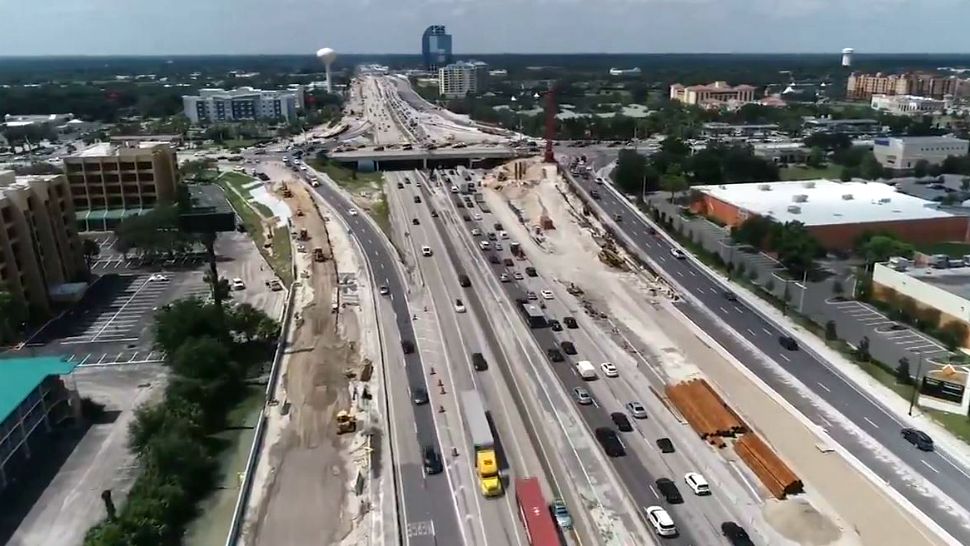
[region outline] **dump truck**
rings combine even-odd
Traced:
[[[316,246],[313,250],[313,257],[314,261],[321,262],[325,262],[325,257],[322,248]]]
[[[480,397],[477,391],[469,390],[461,393],[462,408],[470,430],[475,456],[475,467],[483,496],[490,497],[500,495],[503,491],[495,447],[494,438]]]

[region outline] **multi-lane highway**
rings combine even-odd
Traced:
[[[659,273],[681,289],[686,297],[677,307],[773,389],[820,427],[861,462],[962,544],[970,544],[970,530],[966,525],[966,507],[970,506],[970,474],[949,452],[939,448],[933,452],[922,452],[901,438],[900,430],[908,425],[876,399],[864,392],[836,370],[832,364],[809,350],[787,351],[777,341],[784,331],[782,327],[742,301],[730,301],[725,298],[726,285],[711,275],[693,259],[677,259],[670,251],[678,245],[661,233],[613,188],[596,185],[595,178],[568,175],[580,186],[589,199],[589,190],[598,189],[599,199],[592,202],[601,209],[603,220],[614,229],[642,259],[654,264]],[[928,485],[939,490],[954,502],[942,504],[938,496],[922,491]],[[778,366],[800,382],[801,387],[793,386],[786,376],[778,372]],[[840,415],[821,407],[812,396],[822,401]],[[901,472],[899,461],[908,468]]]

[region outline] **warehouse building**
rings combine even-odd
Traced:
[[[874,140],[873,153],[880,164],[889,169],[899,172],[904,172],[913,169],[919,161],[926,161],[928,165],[939,165],[949,156],[962,156],[967,155],[970,142],[958,138],[935,136],[921,136],[917,137],[901,137],[879,138]]]
[[[6,492],[15,486],[21,473],[30,471],[32,459],[38,454],[42,454],[51,439],[51,433],[59,426],[77,417],[80,410],[80,403],[75,389],[70,388],[62,378],[72,372],[76,365],[54,357],[39,357],[35,358],[0,359],[0,492]]]
[[[942,209],[938,203],[897,192],[894,187],[887,184],[871,182],[836,182],[828,180],[697,186],[691,189],[699,191],[702,197],[691,206],[695,212],[705,215],[727,226],[735,226],[754,216],[767,216],[782,224],[792,221],[802,222],[826,249],[851,249],[857,238],[867,232],[888,232],[913,243],[933,243],[951,241],[966,241],[968,237],[968,218]]]

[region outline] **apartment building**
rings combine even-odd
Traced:
[[[870,100],[873,95],[909,95],[939,99],[949,96],[963,96],[970,95],[970,80],[961,79],[954,76],[941,76],[923,73],[884,74],[880,73],[873,74],[857,73],[853,72],[847,79],[846,93],[847,99]]]
[[[111,229],[126,217],[139,214],[163,203],[171,203],[176,200],[179,177],[176,153],[168,143],[148,141],[126,141],[96,144],[64,159],[70,190],[78,221],[83,231],[98,231]]]
[[[463,97],[470,93],[477,93],[482,87],[487,76],[487,65],[480,63],[464,62],[460,61],[440,68],[438,74],[439,94],[449,98],[456,98]]]
[[[705,107],[718,107],[743,104],[755,101],[755,87],[744,84],[732,86],[722,80],[710,84],[702,85],[684,86],[678,83],[670,86],[670,99],[687,104]]]
[[[76,226],[74,207],[65,175],[16,176],[13,171],[0,171],[0,285],[30,311],[39,315],[46,315],[51,309],[52,293],[58,292],[60,287],[83,278],[86,271],[81,243]]]
[[[295,119],[305,102],[303,86],[295,85],[283,90],[263,90],[250,87],[242,87],[231,90],[216,88],[201,89],[198,95],[187,95],[182,97],[184,114],[193,124],[255,120],[280,120],[289,121]]]

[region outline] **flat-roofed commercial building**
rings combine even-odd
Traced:
[[[883,111],[896,115],[920,115],[931,114],[937,112],[943,112],[946,107],[946,102],[939,99],[909,95],[890,95],[878,94],[871,97],[870,107],[876,110]]]
[[[723,81],[718,81],[705,85],[684,86],[678,83],[670,86],[670,99],[687,104],[705,107],[750,103],[755,101],[755,87],[744,84],[733,86]]]
[[[68,387],[61,377],[70,374],[76,365],[54,357],[0,359],[0,494],[16,484],[20,475],[30,474],[33,460],[42,456],[48,451],[51,435],[59,425],[77,418],[80,402],[75,390]]]
[[[880,164],[889,169],[897,171],[908,171],[914,168],[918,162],[925,161],[930,165],[939,165],[949,156],[962,156],[967,155],[970,144],[967,140],[950,137],[923,136],[919,137],[896,137],[878,138],[874,140],[873,153]]]
[[[264,90],[251,87],[242,87],[231,90],[216,88],[199,89],[199,95],[183,96],[183,113],[194,124],[253,120],[293,120],[304,103],[304,86],[296,85],[284,90]]]
[[[71,194],[79,223],[84,231],[110,230],[126,217],[139,214],[152,209],[158,204],[171,203],[177,199],[177,186],[180,182],[176,154],[169,143],[147,141],[129,141],[118,143],[104,143],[96,144],[64,159]]]
[[[692,205],[695,212],[706,215],[728,226],[735,226],[754,216],[769,217],[782,224],[792,221],[802,222],[826,249],[850,249],[860,235],[869,232],[888,232],[913,243],[934,243],[948,241],[966,241],[968,236],[968,217],[946,211],[937,203],[897,192],[891,185],[873,182],[838,182],[827,180],[696,186],[691,188],[701,192],[701,198]]]
[[[83,279],[86,271],[81,244],[76,225],[75,214],[67,181],[64,175],[16,176],[13,171],[0,171],[0,285],[35,315],[47,315],[51,309],[52,293],[57,293],[61,287]]]
[[[810,134],[822,133],[827,134],[845,134],[850,136],[869,135],[879,134],[884,130],[881,124],[878,120],[865,118],[859,119],[805,118],[803,126],[805,133]]]

